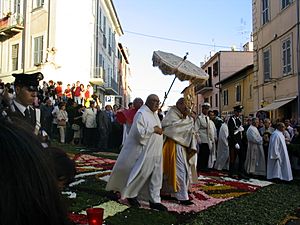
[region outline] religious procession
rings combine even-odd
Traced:
[[[300,0],[186,1],[94,0],[90,1],[40,0],[0,0],[0,194],[0,225],[230,225],[295,225],[300,223]]]
[[[199,185],[199,176],[212,173],[219,173],[233,180],[242,180],[246,182],[252,179],[267,181],[271,183],[290,183],[293,179],[293,171],[299,170],[299,157],[289,154],[288,145],[300,145],[299,126],[291,123],[289,119],[273,124],[268,117],[262,121],[255,117],[242,121],[243,105],[238,105],[233,108],[233,115],[222,118],[218,112],[211,110],[209,102],[204,102],[201,106],[201,113],[197,115],[190,107],[192,99],[185,97],[179,98],[174,106],[169,107],[167,111],[162,112],[160,98],[155,94],[150,94],[145,100],[137,98],[125,108],[117,106],[105,105],[103,109],[101,103],[91,88],[84,89],[78,80],[71,89],[69,84],[66,89],[62,92],[61,82],[44,82],[42,87],[38,85],[43,79],[43,73],[13,74],[15,81],[11,84],[1,83],[1,124],[3,149],[8,149],[7,155],[0,158],[5,161],[14,148],[15,154],[24,154],[17,149],[21,146],[29,150],[28,154],[47,154],[51,159],[56,169],[57,189],[62,190],[75,180],[78,169],[76,162],[68,157],[62,147],[67,144],[88,149],[91,153],[117,151],[118,155],[110,173],[105,189],[109,198],[134,208],[144,207],[147,201],[150,209],[167,212],[173,209],[162,201],[168,201],[186,208],[197,206],[196,197],[191,195],[191,188],[195,185]],[[24,157],[15,162],[21,165],[27,163]],[[40,182],[47,186],[45,179],[42,177],[34,182]],[[33,164],[44,163],[35,159],[31,159]],[[57,208],[55,212],[60,214],[61,209]],[[9,141],[13,139],[16,143],[12,145]],[[62,145],[57,149],[57,143]],[[47,200],[44,204],[50,204]]]

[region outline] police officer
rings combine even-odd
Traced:
[[[229,135],[228,140],[229,142],[230,156],[229,175],[231,176],[234,174],[235,170],[235,164],[237,156],[238,156],[239,163],[238,168],[238,177],[241,178],[246,179],[248,178],[245,171],[244,166],[245,159],[246,155],[246,150],[243,145],[242,138],[244,127],[243,129],[242,122],[240,116],[241,111],[242,113],[243,106],[240,105],[233,107],[234,111],[234,115],[229,118],[228,125]]]
[[[38,88],[39,84],[39,81],[43,79],[43,74],[39,72],[31,74],[23,74],[25,73],[18,74],[12,74],[15,78],[14,85],[16,98],[13,101],[11,106],[6,110],[7,117],[13,121],[18,119],[18,121],[22,120],[26,121],[36,135],[40,134],[41,122],[40,124],[41,118],[41,114],[39,109],[33,107],[33,104],[37,95]]]

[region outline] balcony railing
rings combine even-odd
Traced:
[[[9,15],[0,19],[0,41],[2,42],[10,38],[19,33],[24,29],[23,22],[23,18],[20,14],[14,13],[16,14]]]
[[[103,67],[94,67],[93,72],[93,74],[91,76],[90,81],[92,84],[99,85],[103,85],[104,81],[103,79],[104,75],[104,72]]]
[[[107,84],[106,82],[104,86],[106,91],[106,94],[112,95],[116,95],[120,94],[118,92],[118,84],[115,79],[114,79],[111,77],[109,77],[108,80]]]
[[[212,91],[213,89],[213,87],[212,86],[204,85],[198,85],[196,86],[195,87],[195,93],[198,94],[203,94],[209,91]]]

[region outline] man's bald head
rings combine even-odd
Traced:
[[[135,98],[133,101],[133,107],[138,110],[144,103],[142,99],[140,98]]]

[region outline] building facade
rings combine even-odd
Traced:
[[[297,96],[299,95],[299,25],[299,0],[282,0],[278,1],[268,0],[252,0],[253,22],[254,61],[254,108],[258,111],[265,111],[270,113],[270,117],[275,120],[281,120],[285,118],[299,119],[299,105]]]
[[[253,110],[253,64],[251,64],[246,66],[240,70],[234,73],[216,84],[221,89],[222,97],[220,103],[221,112],[222,116],[233,115],[233,107],[241,104],[244,108],[242,113],[244,117],[254,116],[255,112]]]
[[[94,89],[98,94],[102,102],[105,102],[105,96],[119,96],[118,77],[118,39],[123,33],[122,28],[115,9],[112,0],[73,0],[70,8],[70,2],[65,0],[4,0],[0,2],[0,15],[6,15],[0,19],[0,78],[8,82],[12,80],[11,74],[22,72],[34,72],[39,71],[43,73],[45,82],[51,80],[58,81],[62,81],[64,86],[68,83],[72,84],[79,81],[85,85],[89,83],[93,85]]]
[[[119,65],[118,64],[119,71],[118,69],[119,85],[119,92],[120,100],[119,104],[124,108],[128,107],[128,104],[131,100],[131,86],[130,82],[131,80],[131,76],[129,62],[129,56],[128,49],[124,47],[121,43],[118,43],[118,59]]]
[[[217,84],[224,79],[245,67],[253,63],[253,51],[219,51],[210,58],[202,65],[202,69],[209,75],[209,79],[207,80],[205,84],[196,86],[195,91],[196,97],[197,113],[201,112],[201,104],[204,102],[210,102],[212,110],[217,110],[221,113],[223,109],[220,103],[226,93],[223,92]]]

